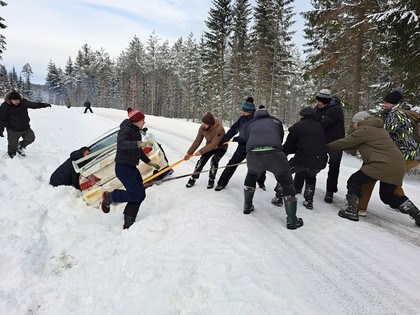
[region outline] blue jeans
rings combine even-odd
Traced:
[[[124,214],[131,217],[136,218],[139,209],[142,202],[146,196],[145,190],[143,185],[143,181],[140,173],[136,166],[121,164],[116,163],[115,167],[115,171],[117,178],[121,181],[124,186],[126,190],[116,189],[112,192],[112,198],[113,202],[119,203],[123,202],[127,202],[124,212]]]

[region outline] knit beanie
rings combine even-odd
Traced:
[[[244,102],[243,107],[242,105],[242,110],[245,112],[251,112],[256,110],[255,105],[253,103],[249,102]]]
[[[360,111],[354,115],[352,119],[352,122],[359,122],[371,117],[371,116],[368,112],[364,111]]]
[[[332,98],[332,94],[331,94],[330,90],[326,89],[321,89],[316,96],[316,100],[320,101],[321,102],[325,105],[326,105],[330,102]]]
[[[128,115],[128,119],[132,122],[138,122],[142,120],[144,120],[145,116],[142,112],[136,109],[134,109],[130,107],[130,108],[127,109]]]
[[[22,98],[20,94],[18,92],[14,91],[10,93],[8,97],[9,100],[21,100]]]
[[[395,105],[399,103],[402,99],[402,95],[400,91],[398,90],[394,90],[386,95],[383,100],[385,101],[383,102],[389,103]]]
[[[211,112],[208,112],[203,116],[202,121],[202,122],[210,126],[214,125],[215,124],[215,120],[214,117]]]
[[[248,97],[245,101],[245,102],[254,103],[254,101],[253,97]]]

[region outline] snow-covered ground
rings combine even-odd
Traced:
[[[5,137],[0,140],[0,314],[125,314],[418,314],[420,309],[420,230],[409,217],[393,210],[381,203],[376,186],[366,218],[354,222],[338,217],[337,213],[346,193],[346,180],[360,165],[360,161],[346,154],[343,158],[339,189],[333,205],[324,203],[326,169],[319,174],[314,209],[310,211],[301,206],[302,198],[300,194],[298,213],[305,225],[296,231],[286,230],[284,208],[271,205],[275,183],[272,175],[268,174],[267,191],[257,190],[254,201],[256,210],[250,216],[242,213],[243,195],[242,188],[247,166],[240,166],[226,189],[219,192],[206,189],[208,174],[203,174],[192,189],[186,189],[187,177],[149,188],[135,224],[128,230],[122,230],[123,204],[113,207],[109,215],[86,205],[76,190],[71,187],[51,187],[48,183],[50,175],[68,156],[70,152],[85,145],[108,130],[119,125],[127,112],[117,110],[93,108],[94,114],[83,114],[83,108],[55,107],[30,111],[31,123],[37,137],[35,143],[28,147],[26,157],[7,158]],[[183,157],[195,136],[199,124],[146,115],[146,125],[162,145],[170,161],[174,162]],[[420,206],[419,179],[412,176],[405,179],[404,190],[413,202]],[[173,176],[191,172],[196,162],[195,158],[176,166]],[[233,143],[220,164],[225,165],[237,146]]]

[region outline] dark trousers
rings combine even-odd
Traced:
[[[35,141],[35,135],[32,129],[30,128],[23,131],[15,131],[8,128],[7,128],[8,150],[8,154],[14,155],[17,151],[19,144],[22,148],[26,148],[27,146]],[[19,140],[22,136],[22,139],[19,143]]]
[[[326,189],[328,192],[332,192],[334,193],[338,191],[338,179],[343,151],[333,151],[328,153],[329,159],[328,163],[329,165],[328,175],[327,180]]]
[[[388,205],[392,208],[396,209],[409,198],[405,197],[407,196],[402,196],[395,194],[395,188],[398,186],[380,181],[380,190],[379,192],[382,202]],[[351,175],[347,182],[347,186],[348,194],[355,194],[360,198],[362,193],[361,186],[367,183],[377,182],[377,180],[367,175],[360,170],[355,173]]]
[[[136,166],[121,164],[117,163],[115,167],[115,172],[117,177],[122,183],[126,190],[115,189],[112,193],[112,198],[113,202],[119,203],[124,202],[128,202],[124,210],[124,214],[131,217],[136,218],[139,209],[142,202],[146,196],[145,190],[143,185],[143,181],[140,173]]]
[[[245,180],[244,185],[249,187],[256,188],[256,184],[257,180],[264,171],[268,171],[272,173],[283,189],[284,196],[295,196],[295,190],[293,184],[293,180],[291,175],[290,166],[285,154],[280,150],[275,149],[271,151],[257,152],[248,151],[247,158],[247,163],[248,171]]]
[[[235,151],[231,158],[227,164],[228,167],[225,168],[222,173],[218,181],[218,185],[225,187],[235,172],[238,166],[238,165],[233,166],[229,166],[231,165],[240,163],[246,159],[247,153],[243,151]],[[258,179],[257,181],[259,185],[260,186],[264,186],[265,181],[266,177],[266,172],[264,171]]]
[[[93,112],[91,108],[92,107],[85,107],[85,109],[84,113],[85,113],[89,110],[92,114]]]
[[[221,149],[216,149],[203,154],[202,154],[200,158],[196,164],[194,171],[194,173],[198,173],[202,171],[205,165],[211,157],[209,179],[214,181],[215,179],[219,164],[220,159],[221,159],[226,152],[226,148],[219,148]],[[191,178],[198,179],[200,175],[200,174],[196,174],[191,176],[193,177]]]
[[[297,175],[300,181],[300,177],[303,177],[302,184],[300,187],[302,189],[304,180],[306,183],[306,185],[314,185],[315,187],[316,181],[316,175],[322,170],[318,169],[315,169],[307,168],[300,166],[296,165],[295,168],[295,172],[296,172],[294,181],[294,185],[295,189],[299,188],[296,184],[296,177]]]

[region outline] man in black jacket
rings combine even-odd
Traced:
[[[144,147],[153,146],[153,142],[147,141],[142,141],[142,136],[140,131],[143,127],[145,122],[145,117],[143,113],[135,109],[128,108],[128,118],[121,123],[117,138],[117,149],[115,161],[115,174],[124,186],[126,190],[116,189],[111,192],[104,192],[102,196],[101,208],[104,213],[108,213],[112,203],[118,203],[127,202],[124,211],[124,223],[123,228],[128,229],[134,223],[139,210],[140,206],[146,195],[141,175],[137,167],[139,163],[140,159],[145,163],[159,170],[160,165],[151,161],[142,150]]]
[[[325,139],[327,144],[338,139],[346,137],[345,136],[344,113],[339,98],[331,94],[330,90],[326,89],[322,89],[316,96],[315,119],[320,122],[325,131]],[[338,191],[338,178],[340,169],[340,165],[342,157],[342,151],[331,151],[333,152],[328,152],[329,160],[328,159],[329,168],[326,187],[326,194],[324,198],[324,202],[333,203],[333,194]]]
[[[311,107],[302,107],[299,113],[301,119],[289,129],[289,134],[283,146],[286,156],[294,153],[294,171],[297,174],[303,174],[306,182],[304,193],[304,198],[303,205],[308,209],[313,209],[313,199],[316,183],[316,175],[326,166],[327,160],[327,153],[325,143],[325,134],[324,129],[319,122],[315,121],[315,110]],[[277,184],[276,189],[276,196],[271,202],[276,205],[283,205],[281,186]]]
[[[45,103],[39,103],[31,102],[25,99],[16,91],[13,91],[6,94],[4,101],[0,107],[0,137],[3,137],[4,128],[6,128],[8,135],[8,154],[12,159],[17,153],[24,157],[25,155],[24,149],[35,140],[35,135],[29,124],[30,120],[28,113],[28,108],[35,109],[50,107],[52,105]],[[20,137],[23,140],[19,141]]]
[[[79,181],[79,174],[75,170],[73,166],[72,162],[80,159],[90,153],[89,148],[83,147],[79,149],[72,152],[67,160],[54,171],[50,178],[50,185],[55,187],[63,185],[66,186],[72,186],[80,190]]]

